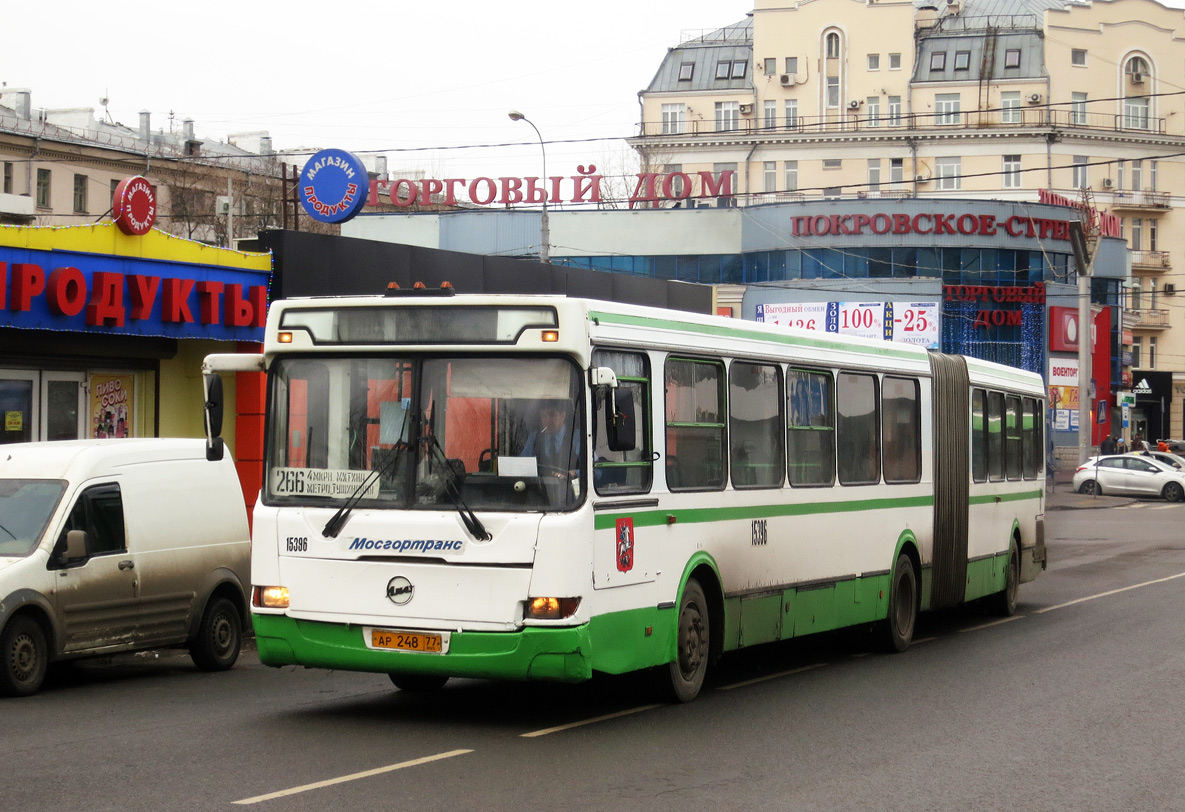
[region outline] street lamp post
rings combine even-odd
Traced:
[[[549,263],[549,227],[547,203],[548,193],[547,187],[546,156],[545,145],[537,126],[517,110],[510,110],[507,116],[513,121],[526,121],[535,131],[540,143],[543,165],[543,184],[544,194],[542,202],[541,225],[541,244],[539,254],[541,263]]]

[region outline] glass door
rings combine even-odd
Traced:
[[[0,417],[4,421],[0,427],[0,444],[26,442],[39,439],[39,396],[38,387],[39,373],[35,371],[0,369]]]
[[[45,371],[41,373],[41,402],[44,406],[41,427],[41,440],[68,440],[79,439],[89,435],[85,433],[83,424],[86,413],[85,402],[85,374],[80,372]]]

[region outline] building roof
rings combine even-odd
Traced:
[[[669,50],[657,72],[645,92],[686,92],[722,90],[747,90],[752,87],[752,17],[740,22],[687,39]],[[728,65],[726,78],[717,78],[724,64]],[[739,63],[744,65],[743,74],[737,75]]]

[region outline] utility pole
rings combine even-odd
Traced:
[[[1089,196],[1085,195],[1083,214],[1086,224],[1076,221],[1070,221],[1071,243],[1077,267],[1078,341],[1078,464],[1082,464],[1091,456],[1093,425],[1090,417],[1092,397],[1090,393],[1090,385],[1092,365],[1092,346],[1093,322],[1090,298],[1091,294],[1091,282],[1097,245],[1097,235],[1096,216],[1092,207],[1087,207],[1090,201]]]

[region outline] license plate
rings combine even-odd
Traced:
[[[375,628],[370,628],[366,630],[369,635],[369,647],[376,649],[394,650],[435,654],[443,654],[447,649],[447,639],[441,633],[428,633]]]

